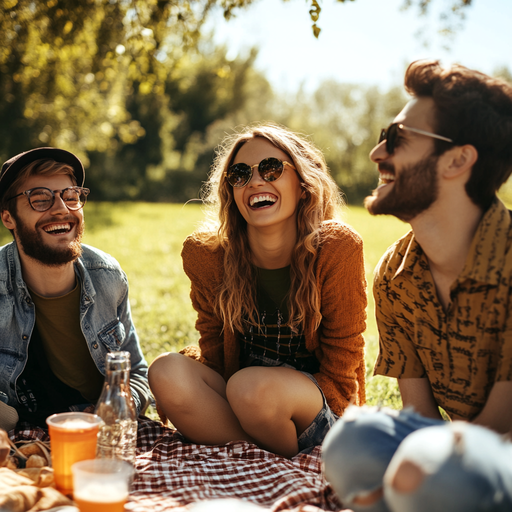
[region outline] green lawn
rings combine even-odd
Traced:
[[[194,327],[196,316],[189,299],[189,281],[182,269],[180,253],[183,240],[202,220],[201,207],[195,203],[186,205],[135,203],[89,203],[86,207],[86,233],[84,241],[113,255],[120,263],[127,274],[130,282],[130,297],[134,319],[148,363],[164,351],[176,351],[189,344],[197,342],[198,337]],[[353,207],[345,211],[345,220],[361,234],[365,243],[366,273],[370,289],[374,267],[387,247],[407,231],[408,226],[391,217],[371,217],[362,207]],[[394,379],[371,377],[371,371],[377,352],[377,332],[373,311],[373,298],[370,292],[369,297],[367,340],[368,403],[400,407],[400,402]]]
[[[132,312],[146,358],[150,362],[159,354],[166,351],[176,351],[189,344],[196,343],[198,338],[194,325],[196,316],[189,299],[189,281],[182,269],[180,253],[183,240],[198,226],[202,219],[202,211],[198,204],[177,205],[173,204],[129,203],[91,203],[86,204],[86,229],[85,242],[112,254],[119,261],[129,278]],[[368,403],[372,405],[385,405],[398,408],[401,404],[395,380],[382,377],[373,377],[371,372],[378,348],[378,338],[374,315],[374,306],[371,286],[374,268],[387,247],[409,230],[407,225],[392,217],[371,217],[363,207],[350,207],[345,210],[345,221],[352,225],[361,235],[365,244],[366,275],[369,288],[368,322],[366,334],[367,392]],[[0,230],[0,246],[12,240],[10,233],[4,228]],[[508,206],[512,206],[512,191],[502,196]]]
[[[197,343],[198,336],[194,327],[196,315],[190,303],[189,294],[190,283],[182,269],[180,253],[183,240],[198,226],[202,219],[202,211],[198,204],[185,205],[142,203],[91,203],[86,204],[86,232],[84,241],[111,254],[119,261],[129,278],[132,312],[146,359],[150,362],[159,354],[166,351],[176,351],[189,344]],[[387,247],[407,231],[409,226],[392,217],[372,217],[361,207],[346,208],[344,219],[357,230],[363,238],[365,245],[366,275],[369,286],[368,324],[365,336],[367,347],[366,357],[368,374],[367,392],[368,403],[400,407],[401,403],[394,378],[371,377],[371,370],[377,354],[378,344],[377,330],[374,318],[374,307],[371,286],[374,268]],[[7,243],[11,240],[10,232],[3,228],[0,232],[0,245]]]

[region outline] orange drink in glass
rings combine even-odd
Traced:
[[[94,414],[74,412],[55,414],[47,418],[51,445],[52,461],[56,486],[59,491],[67,495],[72,494],[73,488],[73,482],[71,466],[76,462],[88,459],[94,458],[96,453],[97,439],[101,418]]]
[[[123,512],[128,496],[129,488],[134,472],[133,466],[128,462],[118,459],[96,459],[82,461],[74,464],[72,469],[73,473],[74,486],[73,499],[81,512]]]

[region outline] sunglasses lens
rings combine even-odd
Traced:
[[[258,169],[262,179],[268,182],[272,182],[278,179],[282,175],[283,169],[283,162],[276,158],[271,157],[263,160],[260,163]]]
[[[386,139],[386,150],[389,155],[393,154],[395,147],[396,140],[398,129],[398,124],[393,123],[386,129],[382,129],[379,139],[379,144]]]
[[[242,187],[246,185],[250,181],[252,173],[251,167],[249,165],[242,163],[232,165],[228,170],[227,175],[227,182],[234,187]]]

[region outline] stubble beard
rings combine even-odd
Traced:
[[[389,193],[382,197],[378,198],[378,191],[374,190],[372,195],[365,199],[364,204],[371,215],[392,215],[403,221],[408,222],[425,211],[436,201],[438,194],[437,162],[439,157],[435,155],[430,155],[417,163],[402,168],[397,177],[394,165],[384,162],[379,165],[380,169],[392,171],[396,178]]]
[[[74,261],[82,255],[82,245],[81,245],[85,224],[83,220],[78,224],[76,224],[76,233],[75,237],[67,246],[61,247],[53,247],[45,244],[42,233],[38,229],[29,227],[14,214],[16,224],[15,233],[17,242],[19,243],[25,255],[47,266],[58,267]],[[58,219],[58,222],[66,222],[66,220]],[[72,222],[76,222],[75,217]]]

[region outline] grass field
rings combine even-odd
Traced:
[[[202,220],[202,211],[198,204],[184,205],[136,203],[89,203],[86,207],[86,233],[84,241],[111,254],[119,261],[129,278],[132,312],[146,358],[150,362],[159,354],[166,351],[176,351],[189,344],[197,343],[198,336],[194,327],[196,315],[189,300],[190,283],[182,269],[180,253],[183,239],[194,230]],[[345,210],[345,221],[352,225],[361,235],[365,243],[366,275],[370,287],[375,266],[387,247],[408,230],[407,226],[394,218],[382,217],[373,218],[362,207],[353,207]],[[401,404],[394,379],[370,376],[377,351],[377,332],[373,311],[373,298],[369,292],[368,326],[365,338],[367,343],[368,403],[399,407]]]
[[[183,271],[180,254],[183,240],[198,226],[203,217],[200,206],[196,204],[187,205],[142,203],[99,203],[91,202],[86,205],[86,232],[84,241],[111,254],[119,261],[129,278],[132,313],[144,353],[149,363],[162,352],[179,350],[189,344],[197,343],[198,337],[194,327],[196,316],[189,299],[190,283]],[[378,346],[371,287],[373,270],[386,248],[408,230],[408,226],[391,217],[372,217],[361,207],[346,208],[344,219],[360,233],[365,243],[366,274],[369,287],[368,326],[365,336],[367,347],[366,359],[368,374],[367,390],[368,402],[398,408],[401,404],[395,380],[381,377],[372,377],[371,372],[377,353]],[[0,232],[0,246],[12,240],[10,233],[4,227]]]

